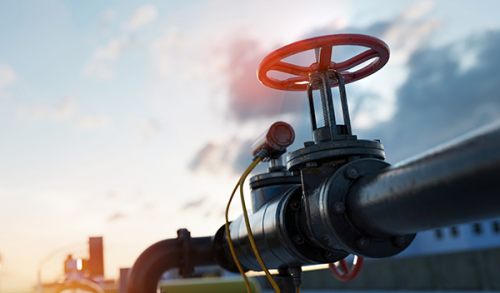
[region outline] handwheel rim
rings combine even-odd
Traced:
[[[262,61],[259,66],[258,73],[258,77],[262,84],[275,89],[294,91],[306,91],[310,80],[310,75],[315,72],[322,71],[337,71],[343,75],[345,84],[361,79],[374,73],[383,67],[388,61],[390,53],[389,49],[386,43],[379,39],[371,36],[359,34],[337,34],[312,38],[292,43],[278,49],[267,55]],[[330,64],[320,64],[321,60],[308,66],[302,66],[282,61],[286,58],[309,50],[330,48],[330,52],[335,46],[359,46],[369,48],[363,52],[341,62],[331,62],[331,53],[329,54]],[[283,79],[272,78],[268,75],[270,71],[275,71],[288,74],[295,75],[295,77]],[[370,60],[373,60],[363,67],[352,72],[347,71]],[[338,86],[338,82],[333,79],[330,85],[332,87]]]

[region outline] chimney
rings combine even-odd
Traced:
[[[88,268],[89,276],[93,279],[99,279],[104,280],[104,262],[103,241],[103,237],[89,237],[89,253]]]

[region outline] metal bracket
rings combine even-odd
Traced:
[[[181,252],[180,257],[179,274],[183,277],[187,277],[191,275],[194,271],[194,267],[193,263],[191,259],[192,250],[191,239],[191,235],[188,229],[184,228],[177,230],[177,238],[179,242]]]

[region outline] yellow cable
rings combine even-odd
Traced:
[[[260,266],[266,274],[266,277],[276,293],[282,293],[278,285],[273,278],[266,266],[262,258],[258,249],[250,226],[248,214],[245,201],[244,196],[243,188],[245,180],[252,170],[262,161],[262,157],[257,157],[250,165],[245,171],[240,179],[239,183],[240,187],[240,195],[243,213],[245,224],[247,230],[248,236],[252,250]]]
[[[225,212],[225,229],[226,239],[228,243],[230,251],[232,258],[238,269],[238,270],[243,278],[247,292],[248,293],[252,293],[251,285],[239,260],[233,243],[230,236],[229,221],[229,212],[230,206],[235,194],[237,189],[240,184],[241,180],[241,177],[240,179],[235,186],[232,192],[228,202],[227,205]]]

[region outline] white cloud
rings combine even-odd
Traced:
[[[381,37],[389,46],[391,50],[391,55],[390,60],[384,70],[385,74],[377,74],[377,78],[371,78],[364,84],[366,89],[376,92],[382,98],[374,109],[365,109],[367,113],[360,113],[354,119],[354,123],[357,128],[362,128],[366,129],[371,128],[378,123],[390,120],[396,111],[396,90],[406,81],[408,74],[407,64],[409,59],[416,50],[425,46],[432,32],[439,26],[439,22],[429,17],[434,5],[434,1],[430,0],[415,3],[400,13]]]
[[[382,38],[391,46],[392,52],[391,59],[391,63],[404,64],[408,61],[409,56],[416,50],[421,47],[431,32],[439,26],[439,22],[434,19],[428,19],[427,16],[432,10],[434,3],[433,1],[422,1],[424,2],[419,2],[402,12],[399,16],[391,25]]]
[[[400,17],[409,20],[418,20],[420,19],[431,11],[434,6],[434,1],[432,0],[423,0],[425,1],[420,1],[411,6],[402,13]]]
[[[160,78],[171,80],[173,75],[176,80],[191,81],[197,81],[202,80],[214,84],[220,81],[217,77],[225,65],[225,56],[219,53],[222,48],[220,39],[214,36],[208,39],[204,37],[194,37],[186,33],[182,33],[177,27],[169,27],[151,43],[150,49],[152,64]],[[203,51],[198,48],[205,48]]]
[[[109,27],[115,19],[116,17],[116,11],[114,10],[107,10],[103,12],[100,19],[99,24],[101,28],[105,29]]]
[[[150,119],[143,125],[142,130],[143,137],[146,141],[151,139],[162,131],[163,127],[160,121],[159,121],[155,119]]]
[[[17,80],[17,75],[15,71],[9,66],[4,64],[0,64],[0,97],[6,95],[4,91],[4,89],[11,85],[12,84]]]
[[[94,115],[92,116],[85,116],[80,118],[78,122],[78,126],[83,129],[91,130],[94,129],[100,129],[110,126],[112,121],[110,117],[102,115]]]
[[[240,163],[241,158],[240,158],[242,150],[249,150],[251,144],[251,140],[241,140],[235,137],[221,143],[210,142],[206,144],[199,150],[191,161],[189,165],[190,170],[195,172],[199,171],[206,172],[210,174],[231,174],[239,172],[240,170],[234,167],[238,168]]]
[[[109,80],[113,79],[114,75],[114,66],[117,61],[121,55],[128,43],[127,39],[121,38],[115,38],[117,39],[112,39],[105,45],[97,48],[92,55],[89,62],[85,66],[83,72],[84,76],[89,77],[96,77],[102,80]]]
[[[112,125],[112,120],[109,116],[101,114],[81,114],[77,105],[77,99],[72,96],[68,96],[54,103],[27,105],[20,107],[17,113],[19,118],[30,121],[45,122],[52,122],[65,123],[80,129],[87,130],[103,129]]]
[[[126,28],[131,31],[135,31],[140,29],[151,23],[157,19],[158,13],[157,9],[154,5],[148,4],[150,5],[144,5],[138,8],[130,19],[126,24]]]
[[[53,121],[66,121],[72,118],[76,110],[76,103],[74,97],[65,97],[61,102],[55,105],[39,105],[27,108],[21,108],[19,112],[20,117],[34,120]]]
[[[1,89],[11,84],[17,80],[17,75],[15,71],[9,66],[8,65],[0,64],[0,89]]]
[[[144,5],[135,10],[131,18],[125,22],[124,27],[121,33],[110,39],[103,45],[97,47],[91,55],[90,59],[85,65],[83,69],[83,75],[86,77],[94,77],[101,80],[110,80],[114,78],[116,64],[122,56],[124,51],[129,45],[132,34],[142,29],[155,20],[158,14],[156,7],[152,5]],[[113,15],[109,21],[114,18],[114,13]]]
[[[166,77],[171,73],[177,73],[176,69],[178,61],[179,56],[182,56],[181,52],[183,47],[186,48],[185,41],[182,36],[177,30],[173,29],[169,29],[152,43],[152,55],[154,60],[154,64],[159,72],[160,76]]]

